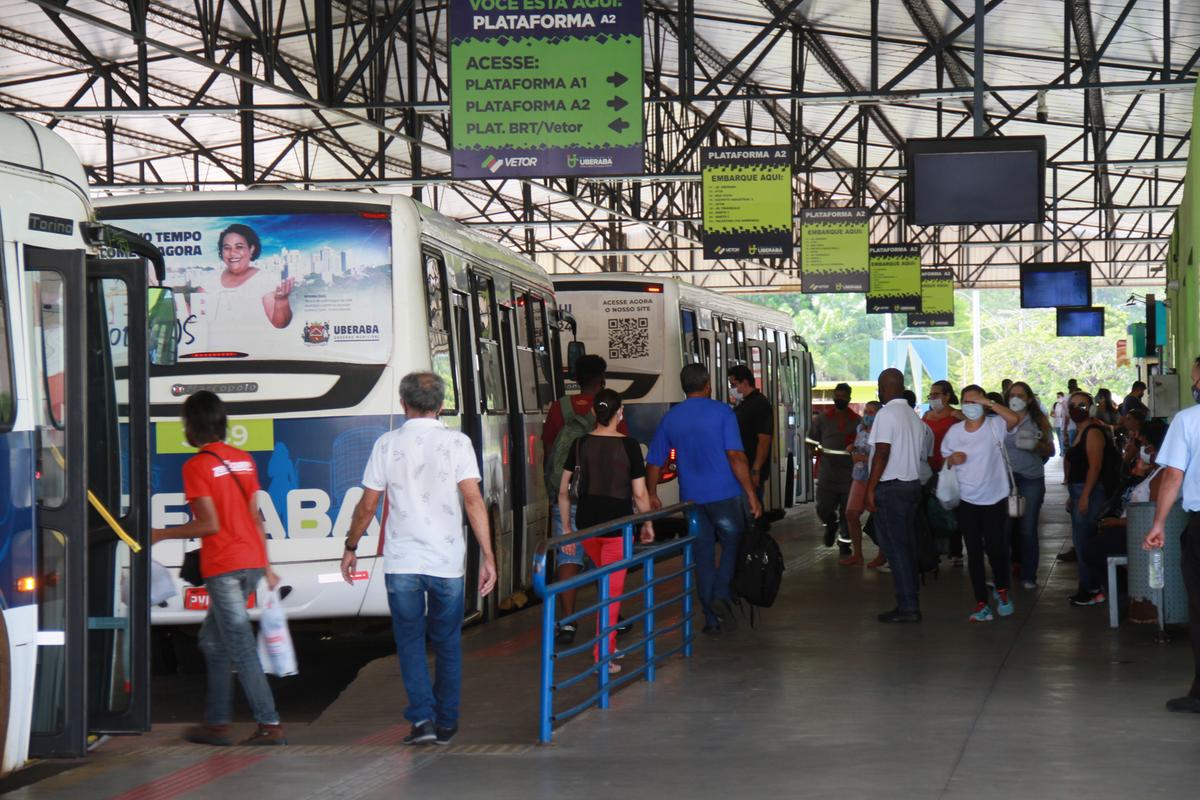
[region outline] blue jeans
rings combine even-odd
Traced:
[[[462,677],[461,631],[464,613],[464,578],[443,578],[419,574],[401,574],[387,573],[385,581],[401,673],[409,703],[403,715],[412,724],[429,721],[443,727],[457,726]],[[436,676],[431,685],[426,655],[427,637],[435,656]]]
[[[907,611],[919,610],[918,568],[916,554],[916,518],[922,497],[922,487],[920,481],[893,481],[879,482],[875,490],[875,502],[877,511],[874,515],[877,537],[891,568],[893,583],[899,609]]]
[[[254,631],[246,609],[247,601],[264,575],[263,569],[244,569],[205,578],[205,587],[209,596],[209,608],[199,633],[199,646],[205,657],[208,671],[205,722],[211,725],[228,724],[232,718],[232,678],[235,669],[255,720],[261,724],[278,724],[280,720],[274,704],[273,696],[259,659]]]
[[[1078,506],[1085,484],[1081,483],[1067,484],[1071,501],[1072,540],[1076,551],[1079,580],[1078,592],[1090,592],[1096,588],[1096,580],[1083,558],[1087,541],[1096,533],[1099,516],[1106,501],[1103,487],[1097,482],[1090,495],[1087,514],[1080,514]]]
[[[745,527],[748,514],[744,497],[740,495],[729,499],[696,505],[696,520],[695,567],[698,591],[703,612],[707,625],[719,625],[718,615],[714,608],[714,603],[720,600],[732,601],[731,584],[736,566],[741,534]],[[719,540],[722,548],[719,563],[716,556],[716,545]]]
[[[1025,513],[1020,520],[1010,519],[1009,523],[1020,536],[1014,536],[1014,554],[1019,555],[1022,581],[1036,581],[1037,570],[1040,554],[1038,531],[1040,511],[1045,495],[1045,477],[1031,478],[1014,472],[1017,491],[1025,500]]]

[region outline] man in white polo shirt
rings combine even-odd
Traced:
[[[1144,549],[1162,548],[1165,542],[1165,521],[1182,489],[1182,507],[1188,514],[1188,523],[1181,539],[1181,569],[1188,598],[1189,612],[1189,635],[1194,658],[1194,679],[1187,695],[1166,701],[1168,711],[1200,713],[1200,405],[1196,405],[1179,412],[1171,422],[1162,445],[1156,456],[1156,463],[1164,468],[1162,483],[1159,489],[1155,519],[1143,542]],[[1200,358],[1196,358],[1191,371],[1193,400],[1200,404]]]
[[[404,715],[412,725],[405,744],[449,744],[457,731],[462,668],[461,629],[464,613],[464,580],[466,547],[461,510],[463,505],[480,550],[479,593],[482,598],[491,592],[497,579],[486,510],[479,488],[480,474],[474,449],[468,436],[449,429],[437,419],[444,401],[444,382],[434,373],[419,372],[406,375],[401,381],[400,394],[406,420],[400,428],[383,435],[376,442],[363,477],[364,492],[354,512],[342,562],[343,579],[352,584],[358,542],[372,520],[385,490],[388,499],[383,568],[401,672],[409,703]],[[433,648],[437,675],[431,685],[426,658],[426,639]]]
[[[871,464],[866,491],[866,507],[872,513],[880,545],[890,566],[898,607],[879,615],[879,621],[885,623],[920,622],[916,549],[916,518],[921,500],[920,462],[924,446],[924,424],[904,398],[904,376],[898,369],[885,369],[878,377],[879,396],[884,405],[877,413],[870,432]]]

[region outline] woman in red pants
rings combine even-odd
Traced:
[[[592,432],[576,441],[565,463],[558,498],[563,520],[571,520],[569,490],[572,475],[578,467],[582,471],[574,519],[575,529],[581,530],[630,515],[636,509],[640,514],[651,510],[645,482],[645,464],[638,441],[617,431],[624,415],[620,397],[615,391],[606,389],[598,392],[592,405],[597,425]],[[593,537],[581,543],[591,561],[600,567],[618,562],[632,554],[623,553],[623,535],[618,531],[605,536]],[[616,633],[620,604],[616,602],[607,606],[608,653],[616,653]],[[626,570],[620,570],[610,574],[608,585],[609,597],[616,597],[623,593]],[[654,540],[653,525],[648,522],[641,527],[639,539],[645,544]],[[609,673],[619,672],[621,665],[610,661]],[[599,661],[598,640],[593,655]]]

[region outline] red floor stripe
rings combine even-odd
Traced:
[[[220,779],[241,771],[265,759],[266,755],[251,755],[219,754],[210,757],[116,796],[111,800],[171,800]]]
[[[396,744],[400,743],[405,735],[407,735],[407,728],[403,725],[394,725],[377,732],[355,740],[354,744],[370,746],[374,745],[378,746]]]

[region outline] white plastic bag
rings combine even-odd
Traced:
[[[168,570],[154,559],[150,559],[150,606],[159,606],[178,594],[178,590]]]
[[[950,464],[946,463],[939,474],[936,490],[936,497],[945,510],[954,510],[960,503],[960,489],[957,476]]]
[[[284,677],[298,674],[298,666],[294,647],[279,594],[276,590],[267,590],[262,608],[258,638],[258,653],[264,672]]]

